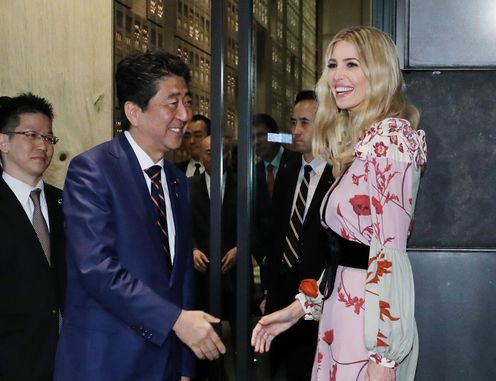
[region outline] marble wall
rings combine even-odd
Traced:
[[[1,5],[2,21],[0,25],[0,94],[11,96],[21,92],[29,91],[44,97],[53,104],[55,113],[53,128],[60,141],[56,146],[54,157],[45,177],[46,181],[62,188],[68,164],[75,155],[99,143],[112,137],[113,94],[112,79],[113,72],[112,55],[112,1],[92,0],[2,0]]]

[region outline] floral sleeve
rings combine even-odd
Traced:
[[[323,295],[320,290],[320,284],[322,280],[325,275],[325,270],[321,275],[318,281],[316,281],[313,279],[306,279],[302,281],[299,287],[299,292],[294,298],[299,301],[304,311],[304,320],[320,320],[321,315],[322,311],[323,301]]]
[[[382,365],[393,367],[400,363],[411,352],[416,335],[416,326],[414,318],[414,287],[412,271],[406,251],[407,240],[413,220],[413,214],[420,177],[420,168],[426,161],[425,139],[423,131],[413,131],[407,121],[399,119],[388,119],[371,128],[363,140],[357,144],[356,155],[363,163],[366,182],[368,186],[373,230],[371,240],[365,294],[365,343],[371,358]]]

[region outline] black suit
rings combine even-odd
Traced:
[[[45,183],[44,187],[48,207],[51,248],[51,268],[46,259],[42,247],[30,221],[14,193],[0,176],[0,296],[0,380],[5,381],[17,380],[36,381],[45,381],[52,380],[55,353],[58,337],[59,309],[63,306],[65,287],[65,268],[63,222],[60,190]]]
[[[271,219],[272,213],[272,202],[269,196],[267,188],[266,174],[264,161],[263,160],[256,164],[255,171],[255,204],[254,217],[254,239],[252,243],[253,247],[252,249],[254,257],[261,268],[262,274],[262,287],[266,290],[265,277],[264,260],[270,251],[270,243],[272,240],[272,223]],[[284,149],[276,175],[275,184],[279,181],[279,176],[287,170],[288,166],[296,165],[301,162],[301,155],[290,150]]]
[[[189,178],[191,187],[192,207],[192,226],[194,243],[194,247],[200,250],[209,258],[210,238],[210,199],[208,193],[206,184],[205,173],[203,174]],[[237,232],[236,227],[237,223],[236,216],[236,199],[237,195],[236,190],[236,180],[234,175],[228,171],[227,174],[222,207],[222,229],[221,256],[223,256],[231,249],[236,246]],[[236,268],[232,267],[228,272],[222,275],[223,317],[232,322],[234,320],[235,304],[235,278]],[[209,306],[209,272],[202,273],[195,270],[197,281],[197,307],[208,312]]]
[[[174,163],[182,172],[186,173],[190,160],[189,159],[184,161]]]
[[[189,178],[192,202],[192,225],[194,246],[210,258],[210,200],[206,183],[205,173]],[[226,177],[226,181],[222,206],[221,257],[225,255],[229,250],[236,246],[237,232],[236,228],[237,224],[236,215],[237,206],[236,201],[236,179],[234,174],[228,171]],[[228,319],[233,334],[235,329],[235,316],[236,294],[235,290],[236,280],[236,268],[235,266],[221,276],[222,319]],[[196,280],[196,292],[197,308],[209,312],[210,291],[209,284],[209,270],[203,273],[195,270]],[[198,367],[196,381],[204,381],[209,379],[209,366],[208,361],[198,361]],[[220,379],[229,380],[223,368]]]
[[[291,164],[284,173],[279,174],[272,201],[273,231],[271,254],[267,257],[268,291],[266,313],[270,313],[285,307],[293,302],[301,280],[309,278],[318,279],[325,267],[328,253],[327,234],[320,221],[320,208],[322,200],[332,183],[331,169],[327,164],[322,174],[307,211],[299,237],[298,244],[299,262],[289,270],[282,262],[285,238],[289,227],[295,191],[302,162],[300,157],[300,162]],[[296,325],[275,339],[271,351],[271,362],[276,366],[281,362],[286,367],[288,380],[309,380],[316,346],[318,331],[318,323],[314,321],[308,321],[300,320]]]

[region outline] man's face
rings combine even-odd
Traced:
[[[200,160],[201,147],[201,143],[203,139],[207,136],[207,127],[204,121],[200,120],[195,121],[190,121],[187,126],[183,139],[186,149],[192,158],[196,160]]]
[[[312,154],[313,122],[318,105],[316,101],[309,100],[305,100],[296,104],[293,109],[291,120],[291,124],[292,142],[294,150],[303,154]]]
[[[132,115],[132,125],[130,131],[136,141],[152,159],[156,162],[161,159],[166,152],[179,148],[181,144],[186,124],[192,118],[191,98],[189,90],[183,78],[178,76],[173,75],[162,78],[158,83],[158,91],[149,101],[147,108],[143,110],[136,105]]]
[[[200,144],[200,159],[206,171],[210,176],[211,172],[211,137],[207,135]],[[225,140],[223,138],[223,170],[226,170],[229,163],[230,152],[227,148]]]
[[[0,134],[0,146],[2,154],[4,170],[12,176],[28,184],[34,185],[41,179],[44,172],[50,164],[53,155],[54,149],[53,145],[44,141],[39,135],[27,136],[19,134]],[[32,131],[44,135],[52,135],[52,126],[51,121],[46,115],[39,113],[25,113],[19,115],[19,125],[16,127],[15,132],[21,132]]]
[[[255,150],[256,155],[263,159],[263,160],[267,160],[273,156],[277,150],[280,144],[276,143],[268,142],[267,138],[268,130],[264,125],[255,125],[253,128],[253,135]]]

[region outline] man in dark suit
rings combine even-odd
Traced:
[[[318,279],[326,266],[327,254],[327,234],[320,222],[320,205],[332,182],[331,169],[323,159],[315,158],[312,153],[313,120],[318,106],[313,90],[299,93],[296,99],[291,118],[292,145],[294,150],[301,153],[299,162],[289,164],[287,170],[279,174],[273,197],[272,223],[274,227],[272,239],[273,245],[267,260],[268,288],[266,311],[268,313],[278,310],[293,302],[301,280],[308,278]],[[280,370],[284,373],[287,380],[310,380],[317,339],[318,324],[313,321],[302,321],[274,340],[271,350],[271,370],[274,378]]]
[[[185,133],[183,137],[183,144],[190,156],[189,160],[176,163],[176,165],[189,177],[195,176],[203,173],[205,169],[200,159],[201,147],[201,142],[206,136],[210,136],[211,122],[209,118],[199,114],[195,114],[187,125]]]
[[[211,139],[208,135],[202,142],[200,158],[205,168],[205,172],[198,176],[194,176],[189,179],[191,187],[193,233],[194,243],[193,256],[197,285],[197,307],[203,310],[208,310],[210,297],[209,281],[210,249],[210,185],[211,163]],[[222,277],[221,281],[222,303],[222,318],[229,321],[233,333],[235,329],[235,286],[236,282],[235,267],[237,252],[236,235],[237,231],[236,208],[237,203],[236,178],[229,168],[230,150],[224,140],[224,146],[222,190],[223,197],[222,206],[222,223],[221,234],[222,238],[221,247],[222,252],[221,267]],[[208,368],[203,360],[200,364],[197,381],[208,380]]]
[[[44,182],[41,177],[49,165],[58,139],[53,135],[52,128],[53,113],[51,105],[44,99],[28,93],[8,99],[3,98],[0,108],[0,147],[3,172],[0,177],[0,373],[1,381],[52,381],[56,346],[59,332],[59,319],[63,306],[65,287],[65,271],[63,221],[60,190]]]
[[[275,120],[268,114],[259,113],[254,115],[253,120],[253,134],[255,150],[256,155],[261,159],[255,166],[255,197],[254,228],[253,255],[259,265],[261,272],[263,290],[266,290],[265,277],[265,258],[267,257],[272,238],[270,221],[271,215],[272,196],[278,174],[284,171],[288,164],[295,161],[300,162],[300,155],[284,148],[280,143],[272,141],[268,138],[269,133],[274,134],[279,133],[279,128]],[[265,303],[265,297],[260,306],[261,312],[264,313]]]
[[[225,348],[211,324],[220,320],[201,311],[193,311],[193,284],[194,270],[192,262],[191,214],[188,180],[178,168],[163,159],[165,153],[180,146],[185,126],[191,117],[191,97],[188,87],[190,76],[189,69],[178,57],[162,52],[129,55],[118,64],[116,75],[117,96],[123,115],[124,133],[74,158],[70,164],[64,189],[64,213],[66,224],[68,285],[64,320],[57,351],[55,381],[189,380],[194,374],[194,353],[201,358],[215,359]]]

